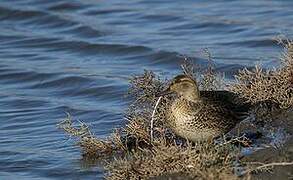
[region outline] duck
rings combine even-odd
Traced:
[[[160,96],[165,96],[171,94],[176,94],[175,97],[171,101],[169,107],[166,108],[166,113],[165,122],[170,129],[177,135],[193,142],[204,141],[210,141],[228,132],[244,119],[248,116],[250,108],[239,96],[232,92],[228,91],[200,91],[196,81],[193,77],[183,74],[174,77],[166,89],[159,93]]]

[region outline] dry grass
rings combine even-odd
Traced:
[[[255,104],[263,102],[271,102],[281,108],[286,109],[292,107],[293,103],[293,46],[292,41],[286,41],[286,43],[284,42],[285,47],[285,51],[282,56],[281,60],[283,65],[280,68],[272,70],[264,70],[257,65],[253,70],[244,69],[240,71],[236,78],[237,82],[230,87],[231,91],[232,91],[238,94],[249,102]]]
[[[62,122],[58,124],[58,127],[71,137],[77,137],[78,139],[78,144],[80,147],[84,156],[97,158],[112,154],[113,152],[120,151],[124,149],[126,149],[122,140],[120,132],[118,130],[114,131],[112,135],[107,140],[103,140],[99,139],[92,134],[88,126],[79,120],[79,124],[75,125],[74,125],[72,121],[72,117],[68,114],[67,113],[67,118],[62,121]]]
[[[181,66],[183,73],[193,78],[193,79],[197,79],[200,91],[201,90],[205,90],[209,91],[218,90],[222,90],[227,86],[224,82],[224,76],[221,74],[215,71],[215,64],[212,55],[208,49],[203,49],[204,53],[207,58],[207,67],[203,67],[198,65],[194,63],[190,60],[186,58],[185,57],[183,63]]]
[[[162,139],[154,143],[158,144],[151,149],[145,149],[134,153],[129,157],[122,158],[111,163],[107,167],[109,173],[108,175],[108,179],[145,179],[153,177],[164,176],[175,174],[180,174],[191,179],[197,178],[198,179],[236,179],[237,176],[233,173],[233,167],[236,167],[233,163],[237,157],[237,150],[232,148],[230,145],[222,146],[219,145],[215,146],[207,143],[192,145],[188,143],[183,146],[171,144]]]
[[[226,86],[225,82],[224,84],[224,79],[223,75],[220,74],[215,71],[215,66],[211,53],[207,50],[209,49],[205,49],[204,52],[206,54],[208,62],[208,64],[207,68],[203,69],[200,76],[201,77],[199,81],[199,88],[202,90],[212,91],[217,90],[221,90],[225,88]]]
[[[78,143],[81,148],[84,155],[88,157],[101,157],[110,156],[116,153],[124,154],[123,156],[108,163],[106,167],[106,179],[145,179],[164,175],[166,176],[178,173],[192,179],[235,179],[238,177],[236,165],[235,163],[239,163],[238,151],[232,143],[226,142],[221,145],[216,145],[208,143],[194,144],[189,143],[174,134],[174,133],[164,126],[165,114],[165,108],[174,97],[170,96],[163,97],[160,104],[155,111],[155,116],[152,116],[157,99],[158,92],[161,92],[168,82],[168,80],[161,80],[152,71],[145,71],[142,75],[134,76],[130,79],[129,95],[133,98],[133,102],[125,114],[127,121],[126,126],[115,131],[112,136],[105,140],[99,139],[93,135],[85,124],[81,123],[77,126],[74,126],[70,117],[60,123],[59,127],[64,130],[67,134],[78,137]],[[265,71],[258,67],[251,71],[244,69],[236,77],[237,83],[231,86],[231,90],[247,100],[249,102],[257,105],[260,102],[265,102],[268,100],[278,104],[281,108],[287,108],[292,107],[292,92],[293,46],[291,42],[286,45],[287,51],[283,57],[283,65],[280,69]],[[203,71],[199,79],[199,83],[202,89],[207,90],[216,90],[223,86],[223,82],[214,70],[211,56],[208,52],[209,65],[207,69]],[[195,78],[198,67],[187,61],[182,67],[185,74]],[[151,130],[151,121],[154,117],[154,128]],[[246,175],[253,171],[244,169],[242,172],[246,172]],[[153,138],[151,138],[151,132],[153,129]]]

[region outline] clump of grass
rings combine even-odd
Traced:
[[[73,124],[71,116],[68,114],[67,118],[59,124],[59,128],[64,130],[69,136],[77,138],[80,147],[84,156],[94,158],[108,156],[114,153],[128,153],[129,151],[136,150],[140,148],[148,148],[153,147],[150,136],[151,129],[150,128],[151,116],[154,104],[157,98],[157,93],[161,91],[165,82],[160,80],[152,71],[145,71],[142,75],[134,76],[130,80],[130,86],[128,94],[129,94],[135,99],[125,114],[125,118],[127,121],[125,127],[118,129],[108,138],[104,140],[98,138],[93,135],[87,125],[81,122],[76,125]],[[156,137],[165,136],[165,128],[162,121],[164,114],[164,105],[168,100],[167,98],[163,98],[161,107],[157,109],[154,133]]]
[[[152,71],[145,70],[143,74],[134,76],[131,77],[129,81],[130,82],[130,86],[127,94],[134,98],[135,101],[131,104],[133,105],[131,106],[144,105],[155,102],[155,99],[157,99],[157,93],[161,91],[165,86],[165,82],[159,79],[159,77],[155,75]]]
[[[120,134],[117,129],[108,140],[103,140],[99,139],[92,134],[88,126],[82,122],[80,121],[79,120],[79,124],[75,125],[73,124],[71,116],[67,113],[67,118],[62,121],[62,122],[58,124],[58,127],[64,130],[69,136],[78,138],[78,144],[80,147],[82,151],[83,156],[99,158],[97,157],[104,157],[104,156],[112,154],[114,152],[119,151],[125,148],[121,138]]]
[[[183,146],[169,143],[163,139],[161,139],[156,142],[157,146],[155,146],[151,149],[143,149],[142,151],[133,153],[130,157],[121,158],[111,163],[106,167],[109,173],[108,175],[108,179],[145,179],[160,176],[166,176],[174,174],[178,174],[183,175],[187,178],[192,179],[196,178],[207,179],[236,179],[237,176],[233,173],[234,162],[237,157],[237,150],[228,144],[224,146],[219,145],[215,146],[208,143],[201,143],[194,145],[194,146],[188,143]]]
[[[284,43],[285,49],[281,59],[282,64],[280,68],[275,69],[271,70],[265,70],[256,65],[253,70],[249,70],[246,68],[240,71],[236,77],[236,83],[231,85],[230,90],[238,94],[249,102],[253,104],[257,104],[265,102],[269,102],[276,105],[280,108],[287,109],[293,106],[293,42],[288,40]]]
[[[131,137],[132,141],[135,140],[134,144],[139,146],[150,147],[152,143],[151,132],[152,130],[159,137],[158,129],[164,129],[163,122],[165,114],[164,104],[168,103],[168,98],[163,98],[162,104],[156,111],[155,122],[154,122],[156,129],[151,130],[152,113],[156,102],[158,98],[158,93],[162,91],[165,85],[166,81],[161,81],[153,72],[145,70],[145,71],[142,75],[134,76],[130,79],[130,86],[128,94],[130,94],[134,99],[133,103],[129,107],[128,111],[127,111],[125,116],[128,121],[123,131],[126,137]]]

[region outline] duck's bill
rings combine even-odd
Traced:
[[[168,88],[164,90],[163,91],[158,93],[157,96],[160,97],[158,96],[163,96],[168,95],[172,93],[172,90],[171,92],[169,88]]]

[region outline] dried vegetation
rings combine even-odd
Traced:
[[[257,104],[261,102],[271,102],[280,107],[281,108],[286,109],[292,107],[293,103],[293,42],[288,40],[280,42],[285,45],[285,50],[281,58],[282,63],[280,68],[272,70],[263,70],[261,67],[257,66],[252,70],[245,68],[239,72],[239,73],[236,77],[236,83],[232,85],[230,89],[244,98],[248,101],[254,104]]]
[[[108,165],[109,174],[108,179],[145,179],[153,177],[167,177],[173,174],[179,174],[187,178],[192,179],[196,178],[203,179],[235,179],[236,177],[233,173],[233,167],[235,167],[234,161],[237,156],[237,150],[233,149],[228,145],[224,146],[218,145],[212,147],[209,143],[192,145],[188,143],[183,146],[172,144],[161,139],[163,141],[156,141],[157,145],[150,149],[144,149],[138,152],[134,152],[129,159],[129,157],[118,160]]]
[[[161,80],[152,71],[146,71],[141,75],[133,76],[130,81],[129,95],[134,99],[125,115],[127,122],[124,127],[115,131],[112,136],[105,140],[99,139],[93,135],[85,124],[81,123],[80,126],[74,127],[71,120],[70,116],[58,125],[68,134],[79,138],[78,143],[82,150],[84,156],[95,158],[109,156],[115,154],[121,154],[113,160],[107,163],[106,170],[106,179],[145,179],[159,177],[170,177],[174,174],[178,174],[187,178],[194,179],[235,179],[241,176],[245,178],[249,178],[249,174],[254,170],[243,170],[239,172],[239,169],[244,168],[244,164],[240,164],[239,149],[230,141],[220,144],[201,143],[193,144],[177,136],[164,126],[164,115],[165,108],[173,97],[164,97],[156,110],[155,116],[152,116],[157,99],[157,95],[167,84],[169,80]],[[280,69],[265,71],[258,67],[251,71],[244,69],[236,76],[237,82],[230,87],[232,91],[238,94],[249,102],[255,104],[269,100],[284,108],[292,107],[292,95],[293,45],[289,40],[286,46],[287,51],[282,59],[283,65]],[[201,89],[210,90],[215,90],[222,86],[222,82],[215,72],[209,54],[209,66],[200,78],[200,83]],[[189,63],[185,63],[182,67],[185,74],[195,77],[196,67]],[[151,120],[154,119],[154,128],[151,130]],[[153,139],[150,137],[153,132]]]

